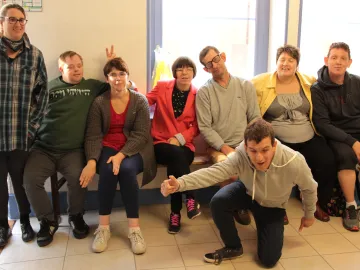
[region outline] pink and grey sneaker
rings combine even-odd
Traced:
[[[355,206],[351,205],[347,208],[346,208],[343,214],[343,224],[344,228],[350,231],[359,231],[359,223],[358,214],[356,210]]]
[[[173,234],[175,234],[179,232],[181,227],[180,224],[181,217],[180,213],[178,214],[171,212],[170,216],[168,229],[168,233]]]
[[[198,209],[200,209],[200,205],[194,198],[188,197],[186,200],[187,215],[189,219],[193,219],[200,215],[201,215],[201,211]]]

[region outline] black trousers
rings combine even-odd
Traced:
[[[250,209],[253,214],[257,227],[258,255],[260,262],[267,267],[273,267],[281,257],[284,237],[284,220],[285,210],[280,208],[271,208],[260,206],[256,201],[252,201],[251,197],[246,193],[246,189],[242,182],[236,181],[221,188],[214,196],[211,201],[210,206],[213,218],[216,225],[220,232],[220,235],[226,247],[233,248],[238,248],[242,247],[241,241],[238,235],[233,216],[234,211],[242,209]]]
[[[10,174],[11,179],[14,190],[14,192],[20,213],[20,217],[28,217],[31,211],[29,202],[26,195],[25,190],[23,186],[23,175],[25,166],[28,156],[28,152],[21,150],[15,150],[8,152],[0,152],[0,225],[7,227],[8,225],[8,198],[9,200],[7,181],[7,175]]]
[[[324,138],[316,135],[307,142],[299,143],[291,143],[281,142],[296,151],[300,152],[304,156],[307,163],[310,168],[313,175],[314,179],[318,184],[318,203],[324,210],[326,205],[330,200],[336,181],[338,181],[337,176],[337,168],[334,154]]]
[[[330,140],[328,142],[330,146],[334,153],[337,163],[337,169],[338,171],[343,170],[355,170],[355,166],[358,164],[358,160],[355,153],[352,148],[348,144],[336,141]],[[351,135],[360,142],[360,134],[349,134]]]
[[[177,178],[190,173],[190,166],[193,161],[194,157],[194,153],[188,147],[182,146],[181,147],[173,145],[166,143],[159,143],[154,146],[156,159],[157,163],[167,166],[167,174],[168,176],[172,175]],[[182,206],[182,195],[183,193],[188,197],[194,198],[194,191],[187,191],[185,192],[179,192],[171,194],[171,211],[175,213],[180,213]]]

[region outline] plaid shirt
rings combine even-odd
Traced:
[[[15,59],[12,59],[7,56],[7,48],[0,37],[0,151],[11,151],[17,149],[24,150],[28,150],[39,126],[47,106],[48,99],[47,80],[47,75],[44,60],[41,51],[31,44],[26,34],[24,34],[25,45],[23,50],[17,55]]]

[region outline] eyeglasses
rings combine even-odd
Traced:
[[[213,59],[205,64],[205,66],[208,70],[209,69],[213,67],[213,63],[218,63],[221,59],[221,54],[219,54],[214,57],[213,58]]]
[[[120,77],[124,77],[128,74],[126,72],[122,72],[118,73],[113,72],[113,73],[108,74],[108,78],[109,77],[113,79],[117,78],[118,77],[122,78]]]
[[[188,72],[192,72],[195,70],[191,67],[185,67],[181,68],[176,68],[176,72],[181,72],[182,73],[186,71]]]
[[[0,17],[2,18],[6,18],[10,24],[16,24],[18,21],[20,25],[25,25],[28,21],[27,19],[23,18],[17,19],[19,18],[13,17]]]

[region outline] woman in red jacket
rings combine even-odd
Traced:
[[[190,173],[190,166],[194,158],[195,147],[192,140],[200,133],[197,124],[195,106],[195,97],[197,90],[191,83],[196,74],[196,67],[193,61],[187,57],[180,57],[172,64],[172,71],[175,79],[168,81],[159,81],[153,90],[146,95],[150,105],[155,105],[155,110],[151,130],[152,137],[154,138],[156,162],[167,166],[167,175],[177,177]],[[182,192],[171,194],[171,211],[169,223],[168,232],[174,234],[180,232],[180,221],[181,217],[180,213],[182,206]],[[200,205],[195,200],[193,191],[184,192],[186,196],[187,217],[192,219],[202,214],[199,210]]]

